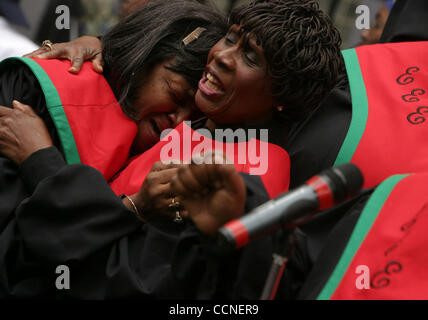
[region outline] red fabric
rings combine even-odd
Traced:
[[[248,155],[249,146],[253,143],[260,146],[263,144],[267,147],[267,152],[261,152],[262,162],[267,163],[267,172],[260,177],[270,197],[272,198],[287,190],[289,186],[289,178],[290,164],[289,157],[286,151],[279,146],[257,140],[257,141],[230,144],[219,144],[208,138],[202,136],[184,123],[182,123],[173,131],[161,141],[149,150],[133,159],[111,184],[112,189],[118,194],[133,194],[137,192],[141,186],[147,174],[154,163],[161,160],[161,154],[162,150],[169,142],[172,137],[180,137],[181,145],[173,149],[181,151],[177,159],[181,161],[189,161],[192,155],[200,146],[201,141],[207,142],[212,149],[223,150],[229,159],[233,160],[233,152],[238,155],[238,149],[242,146]],[[243,164],[237,164],[238,161],[234,161],[236,169],[240,172],[249,173],[253,169],[258,165],[251,165],[249,161]],[[191,141],[196,139],[198,137],[200,141]],[[225,146],[232,145],[233,149]]]
[[[336,299],[428,299],[428,278],[426,270],[426,265],[428,261],[428,234],[425,229],[428,224],[428,174],[415,174],[400,181],[390,194],[368,234],[365,240],[354,257],[344,277],[331,298]],[[369,266],[370,276],[370,289],[357,289],[356,280],[360,274],[356,274],[356,268],[360,265]]]
[[[412,43],[404,43],[373,45],[360,47],[356,49],[367,93],[369,110],[366,129],[351,162],[357,165],[363,172],[365,181],[364,188],[374,187],[392,174],[413,173],[426,171],[428,160],[428,148],[423,147],[428,134],[428,113],[421,112],[420,116],[427,119],[419,124],[413,124],[409,122],[408,115],[413,122],[419,116],[415,113],[420,106],[428,106],[428,42],[414,42]],[[410,84],[398,84],[397,79],[406,73],[407,68],[417,66],[420,70],[416,72],[410,72],[410,76],[414,79]],[[414,92],[415,98],[420,100],[407,102],[402,98],[416,89],[423,89],[426,94],[419,95],[421,91]],[[400,80],[404,83],[407,76],[403,76]],[[404,98],[410,100],[411,95]]]
[[[70,68],[70,62],[63,60],[35,60],[46,72],[59,93],[69,125],[73,133],[75,142],[79,153],[80,159],[83,164],[89,165],[99,170],[108,181],[123,165],[129,157],[129,152],[137,131],[136,124],[123,113],[109,85],[103,76],[93,71],[90,61],[84,64],[81,71],[77,76],[66,71]]]

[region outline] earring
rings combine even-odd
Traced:
[[[282,112],[284,109],[284,107],[282,106],[277,106],[276,108],[278,112]]]

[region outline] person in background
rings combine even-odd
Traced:
[[[383,31],[387,21],[394,2],[393,0],[385,0],[385,1],[380,8],[377,13],[376,18],[376,22],[371,28],[367,30],[363,30],[361,33],[361,45],[375,44],[379,42]]]
[[[36,50],[38,46],[30,40],[15,30],[12,26],[13,24],[25,27],[29,26],[27,21],[20,7],[19,0],[2,0],[0,3],[0,61],[8,57],[15,56],[21,56],[26,53]]]
[[[119,11],[119,19],[121,20],[125,18],[149,2],[151,0],[121,0],[121,3]]]

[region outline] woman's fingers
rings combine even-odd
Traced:
[[[10,108],[5,106],[0,106],[0,117],[2,117],[7,116],[13,112],[13,109]]]
[[[70,58],[72,66],[70,67],[68,71],[71,73],[75,74],[79,73],[82,67],[84,62],[84,58],[82,53],[77,53],[79,54],[73,55]]]
[[[100,52],[96,54],[92,61],[93,68],[96,72],[101,73],[103,72],[103,61],[101,52]]]
[[[52,44],[52,49],[44,47],[24,56],[24,57],[40,59],[67,59],[71,61],[71,66],[68,71],[71,73],[75,74],[79,73],[85,61],[92,61],[94,71],[101,73],[103,72],[102,45],[100,40],[97,38],[88,36],[84,36],[69,42]]]
[[[37,54],[33,54],[29,56],[30,58],[43,59],[63,59],[68,58],[68,53],[65,49],[65,47],[61,44],[54,44],[52,49],[48,50],[44,48],[41,49],[44,50]]]
[[[34,111],[31,106],[24,104],[16,100],[14,100],[13,103],[14,108],[29,115],[33,116],[37,116],[37,115]]]
[[[38,55],[46,51],[46,49],[42,47],[41,47],[30,53],[23,55],[23,57],[31,58],[35,58]]]
[[[177,196],[182,199],[186,198],[187,196],[192,194],[192,192],[187,188],[185,182],[184,184],[181,178],[181,175],[177,175],[172,179],[171,184],[171,191]]]

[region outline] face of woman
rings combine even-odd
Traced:
[[[190,120],[198,114],[194,101],[195,89],[187,82],[183,76],[166,68],[171,61],[166,61],[155,66],[147,78],[143,79],[143,83],[133,104],[133,109],[138,110],[137,119],[138,130],[133,147],[136,152],[142,152],[157,143],[160,139],[160,135],[163,130],[176,127],[180,123],[185,120]]]
[[[256,39],[250,36],[249,41],[245,41],[244,36],[239,35],[239,25],[233,25],[226,36],[219,41],[209,52],[207,67],[199,84],[199,89],[196,94],[195,99],[197,108],[217,124],[260,124],[270,119],[275,102],[272,96],[271,80],[267,73],[267,65],[262,47],[257,44]]]

